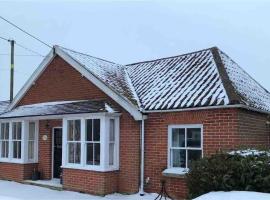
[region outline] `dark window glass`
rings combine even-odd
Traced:
[[[199,128],[188,128],[187,131],[187,147],[195,147],[200,148],[201,146],[201,129]]]
[[[100,120],[98,119],[94,119],[93,122],[94,126],[93,127],[93,131],[94,137],[93,135],[94,141],[100,141]]]
[[[185,129],[181,128],[173,128],[172,131],[172,147],[185,147]]]
[[[186,150],[174,149],[172,149],[172,154],[173,164],[172,162],[173,166],[171,167],[177,167],[186,168]]]

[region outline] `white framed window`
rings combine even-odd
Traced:
[[[119,114],[115,113],[111,115],[100,113],[101,114],[84,115],[79,118],[69,117],[63,119],[63,155],[62,166],[65,168],[83,169],[87,170],[100,171],[111,171],[119,169]],[[80,123],[80,137],[78,136],[76,141],[70,139],[70,135],[73,129],[71,124],[78,120],[78,127]],[[73,150],[70,146],[71,143],[77,143],[78,149],[80,145],[80,151]],[[80,158],[80,162],[74,162],[74,157]],[[76,156],[74,156],[74,152],[76,152]]]
[[[68,163],[79,164],[81,163],[81,120],[75,119],[77,120],[68,120],[68,141],[67,139],[68,147]]]
[[[15,159],[21,159],[22,149],[22,122],[12,122],[12,158]]]
[[[173,168],[188,169],[190,166],[193,160],[195,160],[200,159],[203,155],[203,127],[204,126],[195,124],[196,125],[170,125],[168,128],[168,135],[169,133],[168,142],[168,168]]]
[[[1,123],[0,132],[0,157],[5,159],[9,157],[9,123]]]

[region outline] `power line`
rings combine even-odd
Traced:
[[[1,16],[0,17],[0,18],[16,28],[23,32],[29,36],[33,38],[43,44],[50,48],[51,48],[53,47],[48,44],[44,42],[38,38],[24,30],[8,20]]]
[[[20,44],[16,42],[15,43],[16,45],[28,51],[38,55],[42,57],[46,57],[43,55],[42,55],[39,53],[29,48],[25,47],[25,46]]]
[[[9,42],[9,40],[5,38],[0,36],[0,39],[4,40],[8,42]]]
[[[24,57],[46,57],[41,55],[28,54],[15,54],[15,56]],[[0,56],[9,56],[12,54],[4,53],[0,53]]]

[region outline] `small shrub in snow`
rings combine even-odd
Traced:
[[[243,155],[240,153],[235,152],[229,154],[225,153],[221,153],[208,157],[199,160],[194,162],[193,163],[187,176],[187,182],[189,190],[189,194],[192,199],[203,194],[213,191],[230,191],[234,190],[239,191],[247,191],[266,192],[270,192],[270,159],[267,153],[251,154],[253,153]]]

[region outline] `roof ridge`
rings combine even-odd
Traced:
[[[191,52],[182,54],[179,55],[166,57],[154,59],[145,61],[141,61],[133,63],[127,64],[124,66],[129,66],[138,64],[152,62],[162,60],[174,58],[182,56],[184,56],[192,54],[199,53],[204,51],[211,50],[213,48],[218,48],[215,46],[213,47],[207,48]]]
[[[65,50],[72,51],[72,52],[87,56],[92,57],[92,58],[104,61],[110,63],[121,66],[125,66],[124,65],[113,62],[105,59],[93,56],[86,53],[79,52],[72,49],[67,48],[59,45],[56,45],[54,46]]]
[[[223,86],[228,96],[229,100],[229,104],[237,104],[241,103],[241,98],[236,89],[229,78],[228,73],[225,67],[220,55],[219,50],[217,47],[212,47],[211,50],[211,52],[213,56],[214,61],[217,67],[218,72],[220,76]]]

